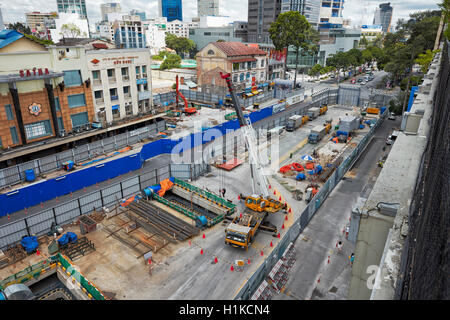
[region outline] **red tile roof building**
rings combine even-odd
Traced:
[[[244,88],[252,86],[252,83],[261,83],[266,82],[268,71],[268,57],[267,53],[256,46],[249,46],[239,42],[211,42],[200,51],[197,55],[197,76],[198,84],[204,92],[219,93],[226,93],[226,83],[220,76],[220,72],[232,74],[232,80],[237,90],[243,90]]]

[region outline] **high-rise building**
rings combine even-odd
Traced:
[[[142,22],[146,20],[146,15],[145,11],[137,10],[134,9],[130,11],[130,15],[136,15],[140,17]]]
[[[158,4],[159,14],[160,17],[166,17],[168,22],[175,20],[179,20],[181,21],[183,20],[182,13],[182,0],[158,0]]]
[[[343,23],[343,16],[342,14],[344,1],[338,0],[322,0],[320,10],[320,18],[319,23],[322,24],[322,23],[334,25],[338,27],[341,27]]]
[[[272,22],[277,18],[281,11],[281,1],[277,0],[271,0],[267,1],[249,1],[248,6],[248,42],[265,43],[271,42],[268,31]]]
[[[77,13],[79,14],[81,19],[87,19],[86,2],[86,0],[57,0],[57,11],[60,13]]]
[[[282,13],[289,11],[297,11],[304,15],[313,28],[317,29],[319,23],[319,19],[321,14],[321,4],[322,0],[286,0],[282,1],[281,10]]]
[[[107,14],[110,13],[118,13],[122,12],[121,8],[120,3],[105,3],[100,5],[102,18],[102,21],[107,21]]]
[[[5,29],[5,28],[2,15],[2,10],[0,5],[0,31],[4,29]]]
[[[219,14],[219,0],[197,0],[197,5],[198,17],[205,16],[218,16]]]
[[[389,3],[383,3],[378,6],[380,7],[376,9],[374,16],[373,25],[381,25],[383,33],[391,32],[390,31],[392,18],[393,11],[393,7],[389,5],[391,4]]]
[[[51,39],[50,29],[56,29],[55,23],[55,19],[58,18],[58,14],[55,12],[46,13],[36,12],[26,13],[26,23],[29,28],[33,34],[41,38],[47,39]]]

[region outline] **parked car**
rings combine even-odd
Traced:
[[[363,82],[363,80],[364,79],[360,78],[356,81],[359,83]]]
[[[394,114],[390,114],[388,118],[390,120],[396,120],[396,118]]]
[[[363,81],[359,84],[364,85],[368,82],[364,81]]]
[[[356,79],[354,78],[352,79],[351,80],[351,84],[355,84],[356,83]]]

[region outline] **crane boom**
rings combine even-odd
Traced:
[[[256,185],[259,185],[260,193],[264,198],[269,195],[267,180],[263,174],[263,170],[257,148],[257,141],[254,129],[251,123],[250,117],[245,118],[233,87],[231,80],[231,73],[224,74],[220,71],[221,78],[226,80],[227,85],[237,116],[239,123],[249,155],[252,179],[252,189],[254,194],[257,194]]]

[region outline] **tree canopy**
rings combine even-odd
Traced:
[[[87,37],[87,33],[86,32],[82,32],[78,26],[76,24],[72,23],[67,23],[69,24],[63,24],[61,27],[60,35],[64,37],[62,38],[72,38]]]
[[[165,55],[165,58],[163,62],[160,66],[160,70],[163,70],[175,68],[179,68],[181,64],[181,57],[176,54],[171,53],[167,53],[169,54]]]
[[[175,35],[170,33],[166,33],[166,39],[165,37],[166,45],[166,46],[174,50],[179,54],[184,55],[184,53],[190,52],[196,48],[195,42],[193,40],[183,37],[178,37]]]

